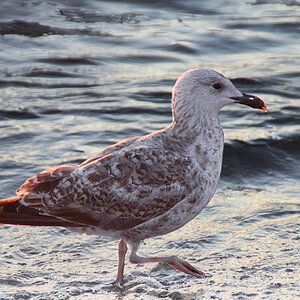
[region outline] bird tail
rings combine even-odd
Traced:
[[[22,225],[45,226],[63,226],[70,227],[75,226],[73,223],[48,215],[46,210],[43,207],[42,195],[46,193],[50,196],[52,190],[58,185],[60,181],[72,172],[76,166],[70,165],[71,166],[56,167],[48,169],[28,179],[16,192],[18,196],[0,200],[0,223],[3,224]]]
[[[6,216],[6,212],[4,212],[4,208],[7,206],[10,206],[10,204],[14,203],[20,200],[21,198],[21,196],[16,196],[18,197],[14,197],[0,200],[0,225],[2,225],[6,224],[6,219],[5,214]],[[8,224],[10,224],[9,222]]]
[[[43,226],[55,226],[70,227],[74,227],[76,224],[61,219],[41,214],[37,209],[29,207],[24,206],[20,201],[22,198],[22,196],[17,196],[9,198],[0,200],[0,225],[8,224],[13,225],[20,225]]]

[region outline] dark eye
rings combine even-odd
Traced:
[[[221,89],[222,87],[223,86],[219,83],[215,83],[214,85],[213,83],[213,88],[217,90]]]

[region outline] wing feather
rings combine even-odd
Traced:
[[[105,156],[100,158],[80,167],[70,174],[73,179],[67,178],[62,181],[56,188],[51,198],[58,201],[52,206],[59,210],[68,207],[77,207],[82,209],[86,208],[93,211],[118,217],[131,218],[142,218],[146,220],[163,213],[185,198],[188,191],[188,184],[184,175],[189,167],[190,162],[186,157],[182,158],[174,157],[166,155],[163,150],[151,149],[144,147],[140,147],[137,149],[130,149],[118,153]],[[69,186],[68,192],[66,186]],[[70,179],[71,183],[67,184]]]
[[[160,146],[149,147],[144,145],[140,140],[135,147],[134,138],[115,145],[112,149],[112,154],[105,150],[78,166],[71,166],[52,168],[34,176],[26,181],[16,192],[22,197],[21,203],[26,206],[37,209],[40,214],[45,214],[80,225],[96,226],[105,230],[122,230],[131,228],[167,211],[185,198],[190,191],[188,179],[185,175],[191,167],[190,158],[175,151],[170,152]]]

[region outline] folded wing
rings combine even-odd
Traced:
[[[18,196],[14,201],[0,200],[0,222],[12,224],[58,226],[91,226],[106,230],[126,230],[162,214],[186,197],[188,190],[188,184],[183,175],[191,165],[187,157],[165,155],[163,148],[157,149],[140,146],[139,148],[126,148],[99,158],[95,157],[79,166],[68,166],[49,169],[27,180],[17,191]]]

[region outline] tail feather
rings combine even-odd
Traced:
[[[0,200],[0,224],[22,225],[41,226],[47,226],[70,227],[76,227],[80,226],[80,225],[57,218],[50,216],[44,215],[37,209],[29,207],[24,206],[20,201],[22,197],[18,195],[17,197],[13,197],[5,199]]]
[[[22,197],[20,196],[16,196],[18,197],[13,197],[5,199],[1,199],[0,202],[0,218],[3,212],[4,207],[9,206],[9,204],[15,203],[19,201]]]
[[[51,193],[56,186],[76,168],[75,164],[70,166],[54,167],[35,175],[27,180],[16,192],[18,196],[0,200],[0,224],[28,225],[41,226],[63,226],[67,227],[80,226],[53,216],[48,215],[43,206],[42,195],[44,195],[43,201],[47,194],[50,199],[51,197]]]
[[[15,196],[17,197],[14,197],[3,199],[0,200],[0,206],[4,205],[8,203],[12,203],[17,201],[21,199],[23,197],[19,196]]]

